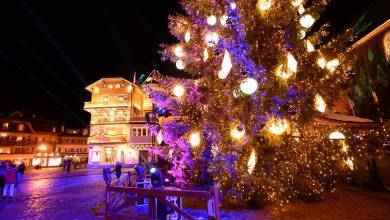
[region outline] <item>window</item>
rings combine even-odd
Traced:
[[[23,131],[24,129],[24,124],[19,124],[18,127],[18,131]]]
[[[58,152],[61,152],[61,148],[58,148]]]
[[[141,136],[142,134],[142,129],[137,129],[137,136]]]
[[[138,129],[134,128],[132,130],[132,136],[137,136],[137,130]]]
[[[3,123],[3,129],[8,129],[9,125],[9,123],[7,122],[5,123]]]
[[[147,129],[143,128],[145,129],[142,129],[143,132],[143,136],[147,136]]]

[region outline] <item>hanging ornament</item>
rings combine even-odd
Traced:
[[[272,1],[270,0],[259,0],[257,3],[258,10],[259,8],[261,11],[265,11],[269,9],[272,5]]]
[[[326,104],[323,98],[318,94],[316,94],[314,98],[315,109],[320,112],[323,113],[325,112],[326,108]]]
[[[335,71],[336,67],[339,65],[339,61],[338,59],[334,59],[326,63],[326,68],[331,72]]]
[[[176,64],[177,69],[182,70],[185,68],[185,65],[183,61],[182,60],[178,60],[177,59]]]
[[[345,138],[344,134],[338,131],[333,131],[335,132],[330,133],[329,138],[331,140],[344,140]]]
[[[191,145],[191,146],[195,147],[199,145],[200,143],[200,136],[198,132],[193,132],[195,133],[191,133],[189,137],[189,142]]]
[[[308,14],[307,14],[303,16],[302,16],[299,21],[302,27],[309,28],[314,24],[315,20],[312,15]]]
[[[313,52],[315,49],[312,43],[308,40],[306,42],[306,47],[308,52]]]
[[[173,92],[174,96],[179,97],[179,98],[183,96],[185,92],[185,88],[179,84],[175,86],[173,90]]]
[[[326,64],[326,61],[324,57],[321,57],[317,59],[317,63],[320,67],[320,68],[324,69]]]
[[[228,51],[226,50],[225,49],[223,60],[221,65],[221,69],[218,74],[218,77],[221,79],[225,79],[228,75],[232,67],[232,65],[230,55]]]
[[[294,6],[300,6],[302,4],[303,0],[294,0],[290,3]]]
[[[232,2],[231,4],[230,2],[230,6],[233,11],[236,7],[237,6],[236,3]]]
[[[217,20],[216,16],[212,15],[208,17],[207,20],[207,24],[212,26],[216,24]]]
[[[305,11],[305,7],[304,9],[303,5],[300,5],[298,9],[298,13],[301,14],[303,14]]]
[[[282,64],[278,66],[276,70],[276,74],[279,78],[280,77],[284,79],[287,79],[293,75],[293,72],[288,69],[287,69],[285,64]]]
[[[185,54],[183,49],[182,46],[176,46],[174,50],[175,55],[178,57],[183,57]]]
[[[354,166],[353,159],[352,157],[347,157],[347,158],[344,162],[346,165],[351,171],[354,170]]]
[[[257,81],[253,78],[247,77],[249,78],[245,78],[240,84],[240,88],[243,93],[249,95],[254,93],[257,89],[258,85]]]
[[[290,70],[295,73],[297,72],[297,62],[293,55],[290,53],[288,53],[287,58],[287,65]]]
[[[245,134],[245,130],[243,126],[241,125],[237,126],[235,126],[231,131],[230,133],[231,137],[236,138],[234,139],[239,139],[243,137]]]
[[[222,17],[220,18],[220,22],[222,26],[226,27],[227,25],[228,16],[226,14],[222,15]]]
[[[253,171],[255,167],[256,163],[256,153],[254,149],[253,149],[250,155],[247,165],[248,169],[248,173],[251,174],[252,174]]]
[[[209,32],[211,33],[207,33],[205,37],[205,39],[207,46],[209,46],[210,47],[215,45],[218,44],[219,39],[219,35],[218,34],[214,32]]]
[[[203,52],[203,61],[207,61],[208,57],[209,57],[207,48],[205,48]]]
[[[189,31],[187,31],[184,36],[185,42],[189,43],[188,42],[190,41],[191,37],[191,35]]]
[[[268,128],[270,132],[276,135],[280,135],[284,133],[287,130],[288,126],[288,121],[285,119],[275,118],[271,118],[269,122],[268,123]]]
[[[158,134],[156,135],[156,139],[158,144],[159,144],[160,146],[163,141],[163,135],[162,130],[159,130]]]

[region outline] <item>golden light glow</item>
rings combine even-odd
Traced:
[[[240,84],[240,88],[243,93],[248,95],[252,94],[256,91],[258,87],[258,83],[257,83],[256,79],[248,77],[249,78],[245,78]]]
[[[348,157],[344,162],[346,165],[350,170],[354,170],[354,166],[353,159],[354,158]]]
[[[286,79],[290,78],[293,74],[293,72],[286,68],[287,67],[283,64],[282,64],[278,66],[276,70],[276,75],[281,78]]]
[[[345,142],[346,141],[342,141],[342,150],[345,154],[346,152],[347,154],[349,147]]]
[[[290,53],[288,53],[287,58],[287,65],[290,70],[295,73],[297,72],[297,62],[293,55]]]
[[[176,46],[174,50],[175,55],[178,57],[183,57],[185,54],[183,49],[182,46]]]
[[[228,18],[229,17],[225,14],[221,16],[223,17],[220,18],[220,22],[222,26],[226,27]]]
[[[212,46],[216,45],[219,41],[219,36],[218,34],[214,32],[209,32],[211,33],[207,33],[205,37],[205,39],[207,46]]]
[[[253,149],[250,155],[247,165],[248,169],[248,173],[251,174],[252,174],[253,170],[254,170],[256,163],[256,153],[254,149]]]
[[[304,9],[303,5],[300,5],[298,9],[298,13],[301,14],[303,14],[305,11],[305,7]]]
[[[188,42],[190,41],[191,37],[191,35],[189,31],[187,31],[184,36],[185,42],[189,43]]]
[[[323,98],[318,94],[316,94],[314,98],[315,108],[318,111],[322,113],[325,112],[326,108],[326,104]]]
[[[179,98],[183,96],[185,92],[185,88],[184,87],[180,85],[176,85],[173,90],[173,92],[174,96],[179,97]]]
[[[132,92],[133,90],[133,88],[130,84],[127,88],[128,92]]]
[[[276,135],[280,135],[284,133],[287,129],[289,125],[288,126],[288,121],[285,119],[275,118],[271,118],[268,124],[268,128],[270,132]]]
[[[99,87],[94,87],[93,90],[95,94],[99,93],[99,89],[100,91]]]
[[[236,7],[236,3],[235,4],[234,2],[230,3],[231,10],[232,8],[234,10]]]
[[[313,52],[315,49],[312,43],[308,40],[306,42],[306,47],[308,52]]]
[[[177,59],[176,64],[177,69],[182,70],[185,68],[185,65],[183,61],[182,60],[178,60]]]
[[[156,135],[156,139],[158,144],[159,144],[160,146],[163,141],[163,135],[162,130],[159,130],[158,134]]]
[[[221,70],[219,71],[218,76],[221,79],[225,79],[228,75],[232,67],[232,65],[230,55],[228,51],[226,49],[224,55],[223,60],[221,66]]]
[[[291,3],[293,6],[300,6],[302,4],[303,0],[292,0]]]
[[[317,63],[320,67],[320,68],[324,69],[326,65],[326,61],[324,57],[321,57],[317,59]]]
[[[303,16],[302,16],[299,21],[302,27],[309,28],[314,24],[315,20],[312,15],[308,14],[307,14]]]
[[[306,35],[306,31],[304,30],[300,30],[299,35],[299,39],[304,39]]]
[[[329,138],[331,140],[341,140],[345,139],[344,133],[343,135],[342,133],[338,131],[333,131],[335,132],[330,133]]]
[[[6,137],[7,135],[7,133],[1,133],[1,137]]]
[[[326,63],[326,68],[331,72],[335,71],[336,67],[339,65],[339,61],[338,59],[334,59]]]
[[[259,0],[257,3],[258,10],[259,8],[261,11],[265,11],[269,9],[272,5],[272,1],[270,0]]]
[[[47,150],[47,146],[45,145],[41,145],[37,148],[41,151],[43,151]]]
[[[205,48],[203,52],[203,61],[207,61],[207,60],[209,56],[207,48]]]
[[[207,24],[212,26],[216,24],[217,20],[216,16],[212,15],[208,17],[207,20]]]
[[[231,137],[236,138],[234,139],[239,139],[243,137],[245,134],[245,130],[244,128],[240,129],[239,129],[236,127],[234,127],[231,131],[230,133]]]
[[[193,132],[195,133],[190,134],[189,138],[189,142],[191,145],[191,146],[195,147],[199,145],[200,143],[200,136],[198,132]]]

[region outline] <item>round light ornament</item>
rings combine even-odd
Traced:
[[[174,96],[179,97],[179,98],[183,96],[185,92],[185,88],[184,87],[180,85],[177,85],[173,88],[173,92]]]
[[[212,26],[216,24],[217,20],[216,16],[212,15],[208,17],[207,20],[207,24]]]
[[[315,109],[320,112],[323,113],[325,112],[326,108],[326,104],[323,98],[318,94],[316,94],[314,98]]]
[[[176,64],[177,69],[182,70],[185,68],[185,65],[183,61],[182,60],[178,60],[177,59]]]
[[[220,18],[220,22],[222,26],[226,27],[227,25],[228,16],[226,14],[222,15],[222,17]]]
[[[183,57],[185,54],[183,49],[182,46],[176,46],[174,50],[175,55],[178,57]]]
[[[286,119],[274,118],[272,119],[271,119],[269,123],[268,128],[270,132],[276,135],[280,135],[284,133],[287,130],[288,126],[288,121]]]
[[[272,1],[270,0],[259,0],[257,3],[258,10],[259,8],[261,11],[265,11],[269,9],[272,5]]]
[[[314,24],[315,20],[312,15],[309,14],[305,14],[307,15],[302,16],[299,21],[302,27],[307,28],[309,28]]]
[[[191,133],[189,137],[189,143],[192,144],[190,145],[194,147],[199,146],[201,138],[200,140],[200,136],[198,132],[193,132],[195,133]]]
[[[230,133],[231,137],[236,138],[234,139],[239,139],[243,137],[245,134],[245,129],[241,126],[237,126],[233,128]]]
[[[187,31],[184,36],[185,42],[189,43],[188,42],[190,41],[191,37],[191,35],[189,31]]]
[[[258,85],[257,81],[253,78],[250,77],[245,79],[240,83],[240,88],[243,93],[248,95],[252,94],[257,90],[258,86]]]
[[[215,45],[218,44],[219,40],[219,36],[218,34],[214,32],[209,32],[211,33],[207,33],[205,37],[205,39],[207,46],[209,46],[210,47]]]
[[[338,131],[333,131],[335,132],[330,133],[329,138],[331,140],[344,140],[345,138],[344,134]]]

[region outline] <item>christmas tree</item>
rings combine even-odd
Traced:
[[[284,204],[297,197],[316,198],[322,193],[333,189],[339,170],[348,167],[348,153],[340,147],[336,147],[328,141],[328,133],[316,126],[313,119],[327,109],[338,95],[343,81],[343,73],[348,67],[345,57],[346,43],[350,38],[350,30],[330,40],[322,41],[329,33],[327,23],[314,30],[313,26],[329,2],[322,0],[307,2],[303,0],[185,0],[181,3],[187,15],[177,15],[170,17],[169,29],[179,42],[173,45],[163,45],[162,57],[176,63],[176,67],[186,73],[186,77],[179,78],[163,77],[156,79],[158,83],[149,86],[148,91],[160,115],[172,115],[158,126],[152,126],[152,130],[164,143],[152,152],[168,160],[172,165],[170,172],[175,178],[177,183],[186,186],[207,185],[216,184],[224,193],[227,198],[248,204],[258,204],[267,201],[273,201],[279,204]]]

